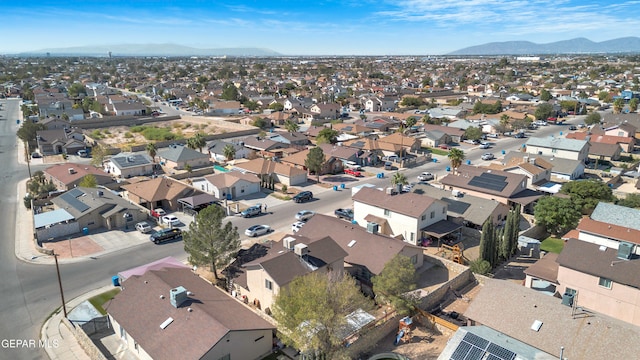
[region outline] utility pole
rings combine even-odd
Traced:
[[[30,155],[28,150],[29,148],[28,142],[24,142],[25,152],[25,159],[27,164],[29,176],[29,179],[32,179],[32,176],[30,168]]]
[[[55,261],[56,268],[59,287],[62,302],[63,314],[64,312],[64,317],[67,318],[67,313],[63,290],[60,273],[59,266],[57,258],[58,254],[55,254],[55,251],[53,254]]]

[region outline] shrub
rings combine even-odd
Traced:
[[[287,185],[283,184],[281,188],[281,191],[286,194],[288,189]]]
[[[132,138],[135,136],[129,132],[125,132],[124,137],[130,139],[128,138]]]
[[[469,263],[470,264],[470,268],[473,273],[476,273],[481,275],[485,275],[489,273],[491,269],[491,266],[489,262],[485,260],[479,258]]]

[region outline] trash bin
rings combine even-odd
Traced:
[[[334,185],[333,188],[334,191],[337,191],[338,189],[338,187]]]
[[[466,160],[466,164],[469,165],[471,164],[471,160]]]
[[[341,185],[340,183],[340,188],[343,189],[345,189],[345,185],[343,182]]]
[[[112,282],[113,286],[117,286],[121,285],[119,283],[119,276],[115,275],[116,276],[112,276]]]
[[[450,172],[451,170],[450,166],[447,166],[446,169],[447,172]]]
[[[88,235],[89,234],[89,230],[88,227],[83,227],[82,232],[84,235]]]

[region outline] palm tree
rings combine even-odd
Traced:
[[[451,168],[456,169],[461,165],[463,160],[465,159],[465,155],[463,151],[459,149],[455,148],[452,148],[449,153],[448,157],[451,163]]]
[[[229,161],[233,159],[235,157],[236,151],[235,147],[231,144],[227,144],[223,149],[223,154],[227,161]]]
[[[156,143],[148,143],[146,146],[146,151],[151,158],[152,156],[152,162],[156,163],[155,162],[155,157],[157,154],[157,148],[155,144]]]
[[[624,107],[624,100],[621,98],[616,98],[613,103],[613,107],[614,113],[621,113]]]
[[[206,146],[206,142],[204,138],[204,135],[200,132],[198,132],[191,138],[187,140],[187,147],[191,148],[192,149],[198,149],[201,153],[203,147]]]
[[[299,125],[295,122],[291,120],[286,120],[285,124],[285,128],[289,133],[293,133],[298,131],[299,129]]]
[[[403,185],[409,184],[408,183],[408,181],[406,177],[403,173],[401,173],[398,171],[396,171],[390,181],[392,185],[397,186],[398,184]]]

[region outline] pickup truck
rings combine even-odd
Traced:
[[[339,208],[335,210],[334,213],[337,218],[349,220],[349,221],[353,220],[353,210],[351,209],[347,209]]]

